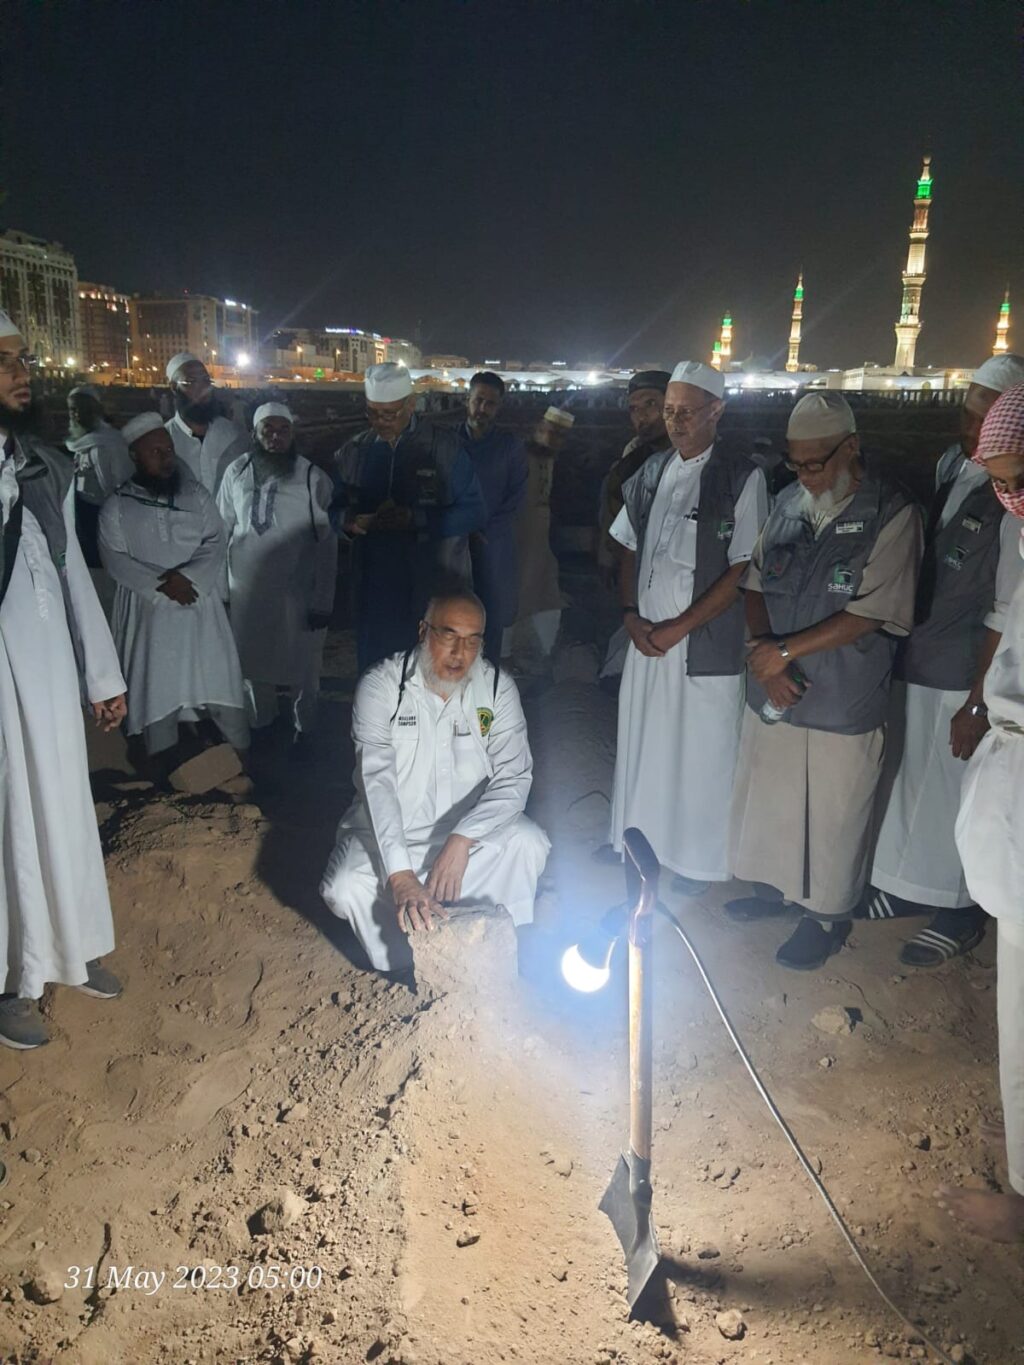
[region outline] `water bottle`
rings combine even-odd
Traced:
[[[760,719],[766,724],[776,724],[784,718],[791,707],[779,708],[767,697],[759,713]],[[796,664],[791,664],[788,669],[788,675],[798,687],[802,696],[807,689],[808,681],[806,677]]]

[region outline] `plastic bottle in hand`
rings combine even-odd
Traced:
[[[770,698],[766,698],[759,713],[760,719],[767,724],[775,724],[782,720],[792,707],[777,707]],[[807,689],[808,681],[806,677],[796,664],[791,664],[787,671],[789,677],[799,689],[801,698]]]

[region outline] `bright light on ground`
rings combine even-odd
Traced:
[[[564,979],[575,990],[586,993],[598,992],[608,981],[610,976],[610,968],[607,962],[601,967],[596,967],[587,962],[582,956],[576,944],[566,950],[561,960],[561,968]]]

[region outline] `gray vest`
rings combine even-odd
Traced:
[[[915,611],[915,628],[901,645],[896,666],[896,675],[911,683],[948,691],[968,691],[974,682],[979,652],[986,630],[983,617],[992,609],[1000,548],[1000,531],[1004,512],[988,481],[971,491],[946,526],[939,528],[940,515],[965,458],[962,454],[948,478],[937,491],[930,515]]]
[[[728,550],[735,525],[735,508],[746,482],[757,466],[746,456],[727,452],[716,445],[701,474],[697,516],[696,562],[693,596],[694,602],[729,570]],[[720,615],[692,632],[687,638],[687,672],[689,676],[739,675],[744,669],[745,620],[742,599],[738,593],[736,602]],[[638,577],[650,515],[660,481],[671,460],[678,457],[674,448],[652,455],[623,486],[624,505],[637,538],[636,561]]]
[[[761,585],[773,635],[784,637],[810,627],[846,609],[859,591],[863,570],[882,528],[910,501],[897,485],[868,469],[850,503],[815,539],[812,527],[796,510],[802,489],[798,483],[783,489],[762,532]],[[862,734],[884,724],[897,641],[878,630],[853,643],[800,658],[799,666],[811,685],[785,718],[791,725],[842,734]],[[767,696],[752,674],[748,679],[748,704],[758,712]]]

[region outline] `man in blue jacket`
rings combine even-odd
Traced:
[[[460,442],[472,461],[487,508],[487,519],[481,534],[472,536],[470,542],[474,589],[486,606],[485,655],[495,664],[499,663],[503,631],[516,619],[519,575],[516,519],[525,497],[528,474],[527,455],[522,441],[514,432],[496,429],[495,423],[505,395],[505,384],[498,374],[482,370],[472,377],[468,394],[466,422],[459,429]]]
[[[346,442],[335,455],[336,491],[330,510],[333,527],[352,541],[358,665],[360,671],[413,643],[426,601],[436,590],[470,586],[471,572],[467,537],[485,526],[487,507],[469,456],[460,447],[456,429],[434,425],[416,415],[411,375],[405,365],[390,362],[370,367],[365,375],[367,430]]]

